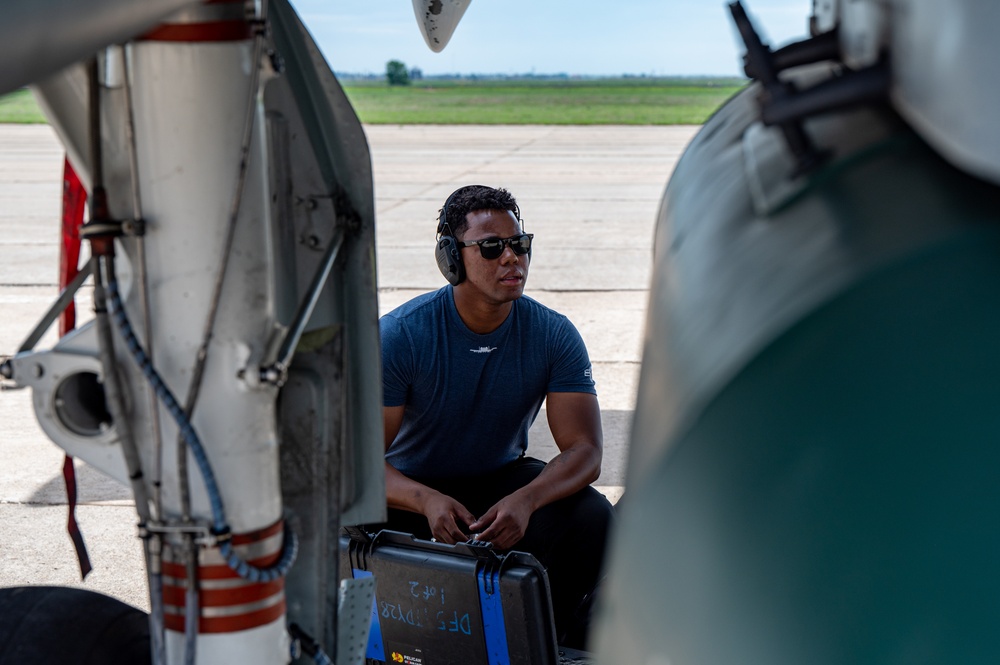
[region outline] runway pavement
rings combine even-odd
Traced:
[[[437,213],[448,194],[460,185],[476,183],[507,187],[518,199],[527,231],[536,234],[526,294],[567,315],[578,327],[590,351],[604,420],[605,465],[597,486],[614,498],[624,485],[628,430],[635,401],[655,216],[667,179],[697,127],[411,126],[367,126],[375,177],[380,311],[386,312],[411,297],[444,284],[432,256]],[[128,490],[78,461],[79,520],[96,570],[81,584],[71,544],[65,533],[66,504],[61,475],[63,453],[46,439],[35,422],[29,391],[3,391],[0,402],[0,585],[51,584],[80,586],[108,593],[139,607],[148,608],[139,543],[134,537],[135,515]],[[12,354],[56,295],[62,150],[48,126],[0,126],[0,354]],[[532,431],[529,453],[547,459],[556,452],[542,413]],[[45,349],[55,341],[52,332],[37,345]]]

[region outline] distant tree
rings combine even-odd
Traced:
[[[386,77],[387,81],[390,86],[397,85],[409,85],[410,79],[406,66],[403,62],[396,60],[389,60],[386,65]]]
[[[409,76],[412,82],[413,81],[419,80],[423,79],[423,74],[421,69],[417,67],[409,69]]]

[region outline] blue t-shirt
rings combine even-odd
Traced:
[[[454,303],[453,289],[450,285],[412,300],[380,318],[385,406],[406,406],[399,433],[385,455],[388,462],[407,476],[430,479],[466,476],[492,471],[520,457],[527,448],[527,434],[548,392],[583,392],[596,394],[588,353],[579,332],[566,317],[525,296],[514,301],[511,312],[499,329],[484,335],[474,333],[462,322]]]

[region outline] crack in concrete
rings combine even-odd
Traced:
[[[77,501],[76,506],[117,507],[130,508],[134,509],[134,501],[123,499],[110,499],[106,500]],[[69,503],[63,502],[29,501],[22,501],[6,499],[0,499],[0,506],[8,505],[13,506],[55,507],[66,507]]]

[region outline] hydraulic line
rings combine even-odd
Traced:
[[[147,563],[150,586],[151,611],[150,615],[151,649],[154,665],[166,664],[165,628],[163,594],[162,549],[162,535],[152,532],[147,539]],[[126,119],[125,130],[130,169],[133,220],[137,228],[142,222],[141,196],[138,175],[138,163],[129,59],[126,46],[119,46],[124,69],[123,86]],[[151,389],[146,389],[149,402],[153,447],[153,471],[151,480],[152,490],[153,513],[158,521],[163,521],[162,498],[162,455],[163,449],[158,406],[155,394]],[[144,235],[144,228],[135,237],[137,256],[137,278],[146,347],[152,360],[153,348]]]
[[[188,534],[185,537],[185,574],[186,578],[184,628],[185,639],[184,644],[184,665],[194,665],[196,661],[196,655],[198,624],[200,611],[197,560],[197,544],[192,535]]]
[[[144,524],[150,520],[150,507],[149,498],[141,467],[140,459],[124,407],[123,393],[114,356],[113,340],[107,306],[108,292],[105,287],[102,271],[102,263],[107,267],[106,258],[98,256],[93,264],[95,312],[95,322],[99,344],[99,352],[103,373],[103,383],[106,399],[113,422],[117,430],[140,520]]]
[[[124,399],[114,354],[113,341],[106,303],[106,295],[102,273],[102,259],[113,253],[113,240],[104,235],[91,238],[92,270],[94,278],[95,322],[99,345],[99,351],[104,377],[104,388],[110,412],[118,432],[140,520],[143,524],[150,519],[150,504],[139,455],[124,408]],[[103,167],[101,137],[101,113],[98,62],[94,57],[89,64],[89,119],[91,163],[91,194],[90,205],[92,220],[99,226],[108,219],[107,198],[103,183]],[[113,266],[109,266],[112,271],[111,276],[113,280]]]
[[[333,665],[332,661],[315,639],[307,633],[297,623],[293,623],[288,626],[289,635],[293,638],[293,660],[297,658],[295,651],[296,644],[306,655],[310,656],[317,665]]]
[[[266,568],[257,567],[242,559],[234,550],[231,540],[231,530],[226,520],[222,497],[213,471],[201,441],[179,403],[153,366],[135,334],[124,310],[116,282],[108,281],[107,290],[112,317],[133,359],[178,427],[202,475],[212,514],[212,532],[218,539],[219,551],[229,567],[240,577],[252,582],[269,582],[285,576],[296,558],[298,546],[297,538],[287,521],[284,526],[284,539],[281,557],[273,566]]]
[[[143,223],[140,186],[138,176],[138,163],[131,81],[131,72],[127,50],[124,45],[120,47],[124,70],[123,82],[126,119],[126,139],[130,170],[133,220],[137,226]],[[136,234],[135,239],[137,254],[137,277],[140,287],[139,295],[146,349],[152,362],[155,357],[153,348],[144,231]],[[159,421],[159,412],[154,392],[150,390],[149,394],[152,432],[154,445],[154,467],[151,482],[153,489],[153,501],[157,518],[162,520],[161,492],[162,478],[162,439]]]

